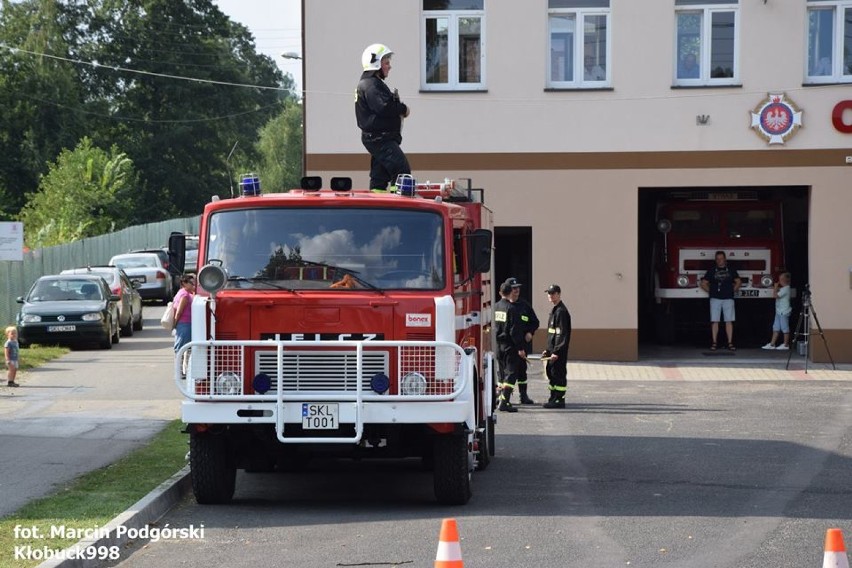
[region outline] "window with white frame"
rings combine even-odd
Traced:
[[[852,82],[852,0],[808,0],[807,17],[807,51],[805,75],[807,83],[823,83]]]
[[[720,85],[730,85],[739,83],[738,57],[738,0],[675,0],[676,29],[675,38],[674,84],[685,86]]]
[[[548,0],[548,32],[549,42],[547,87],[552,88],[594,88],[607,87],[611,84],[610,47],[610,0]]]
[[[422,35],[421,86],[422,90],[480,90],[485,88],[485,54],[484,49],[485,21],[484,0],[422,0]]]

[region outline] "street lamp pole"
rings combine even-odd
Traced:
[[[301,104],[302,110],[302,176],[307,175],[306,152],[306,91],[304,88],[305,74],[304,61],[302,56],[295,52],[290,51],[279,54],[283,59],[292,60],[297,60],[302,61],[302,83],[303,83]]]

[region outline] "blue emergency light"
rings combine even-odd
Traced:
[[[253,196],[257,196],[261,194],[260,180],[257,174],[251,173],[241,175],[240,186],[242,195],[246,197]]]

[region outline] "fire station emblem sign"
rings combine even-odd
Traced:
[[[767,98],[759,104],[751,113],[751,127],[758,135],[767,140],[768,144],[784,144],[788,138],[792,137],[802,126],[802,111],[784,94],[775,94],[769,93]]]

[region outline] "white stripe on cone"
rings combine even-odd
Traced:
[[[462,560],[460,544],[458,541],[452,542],[439,541],[436,557],[435,561],[447,561]]]
[[[845,551],[835,552],[825,551],[822,568],[850,568],[847,556]]]

